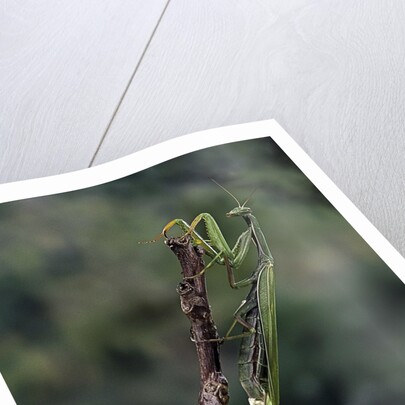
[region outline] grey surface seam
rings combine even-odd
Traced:
[[[88,168],[92,167],[97,156],[106,137],[113,122],[124,99],[143,60],[146,53],[162,20],[171,0],[168,0],[165,5],[159,18],[143,51],[139,60],[136,65],[132,74],[116,106],[104,132],[93,156],[89,163]]]

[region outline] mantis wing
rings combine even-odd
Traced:
[[[268,260],[263,260],[259,265],[258,287],[257,294],[263,337],[265,344],[269,373],[268,378],[268,398],[266,398],[266,405],[279,405],[279,378],[278,355],[277,337],[276,316],[276,311],[275,288],[273,264]]]

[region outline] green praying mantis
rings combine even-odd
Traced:
[[[196,216],[190,225],[182,219],[175,219],[169,222],[152,242],[163,236],[167,237],[167,232],[175,225],[179,226],[182,231],[191,236],[195,244],[201,245],[204,249],[206,254],[212,259],[197,276],[201,275],[216,263],[226,266],[229,283],[232,288],[251,286],[249,293],[234,314],[234,320],[226,335],[219,341],[241,338],[241,343],[238,363],[240,383],[248,396],[250,405],[279,405],[279,375],[274,272],[274,262],[264,235],[256,218],[249,207],[245,206],[249,198],[241,205],[237,198],[218,183],[213,181],[235,200],[239,205],[227,213],[226,217],[243,217],[248,227],[238,238],[233,248],[230,248],[217,223],[209,213],[202,213]],[[249,278],[235,282],[234,271],[240,268],[247,255],[252,240],[256,247],[258,258],[256,267]],[[208,239],[205,239],[195,231],[196,226],[202,221],[204,222]],[[237,335],[230,335],[237,324],[242,324],[243,332]]]

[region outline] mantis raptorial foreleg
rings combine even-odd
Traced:
[[[166,224],[161,233],[155,239],[149,242],[154,242],[163,236],[167,237],[167,233],[173,226],[177,225],[186,234],[183,236],[189,235],[193,239],[194,243],[203,247],[206,254],[212,259],[197,276],[201,275],[216,263],[224,266],[226,263],[234,269],[238,269],[246,258],[251,243],[252,231],[250,227],[239,236],[233,248],[230,248],[214,218],[209,213],[201,213],[194,219],[190,225],[182,219],[175,219]],[[205,223],[205,227],[208,239],[204,238],[195,231],[196,226],[202,221]]]

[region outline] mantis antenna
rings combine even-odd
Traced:
[[[237,202],[239,207],[241,207],[240,203],[234,195],[224,187],[216,181],[213,179],[210,180],[212,181],[227,193]]]
[[[257,186],[250,194],[248,198],[246,200],[242,205],[243,208],[252,197],[257,190]]]
[[[211,182],[212,181],[227,193],[237,202],[239,207],[243,208],[252,197],[253,195],[257,190],[257,188],[256,188],[251,192],[249,196],[242,205],[240,203],[236,197],[233,194],[220,184],[218,182],[211,178]]]

